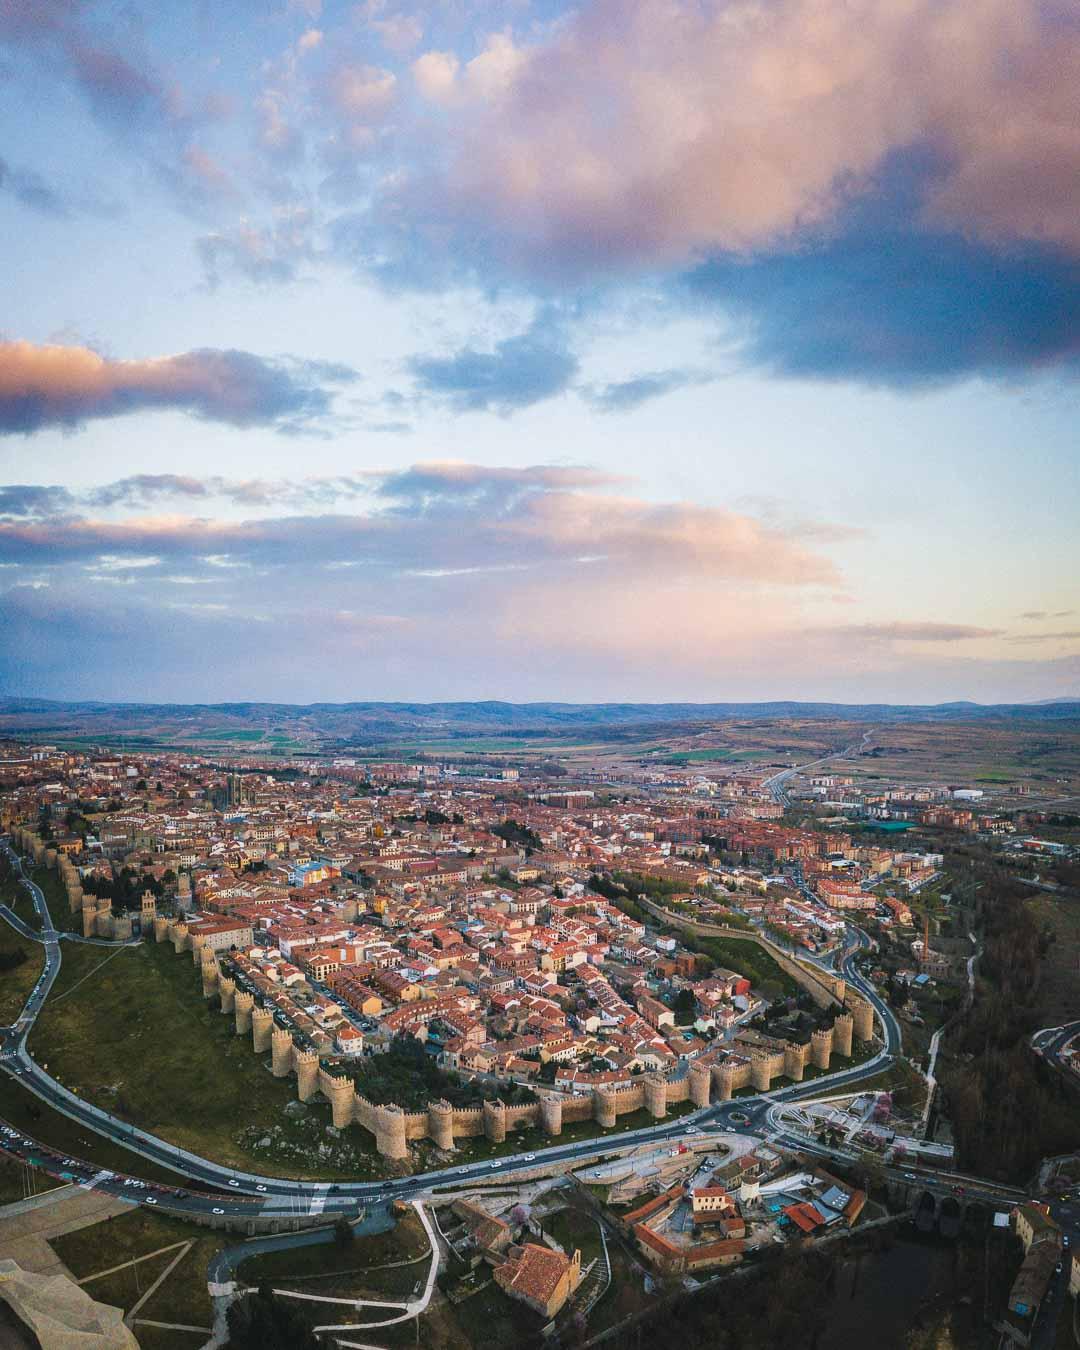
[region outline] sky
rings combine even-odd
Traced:
[[[581,0],[230,0],[0,0],[0,695],[149,702],[419,700],[1005,702],[1080,696],[1080,12],[1072,0]]]

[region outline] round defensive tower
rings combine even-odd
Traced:
[[[210,999],[219,987],[219,971],[216,960],[212,959],[202,961],[200,970],[202,982],[202,990],[204,998]]]
[[[256,1053],[264,1053],[271,1048],[271,1042],[273,1026],[273,1013],[269,1008],[255,1006],[252,1011],[252,1032],[253,1048]]]
[[[617,1118],[616,1099],[614,1093],[602,1088],[597,1088],[594,1093],[593,1100],[593,1117],[602,1128],[610,1128],[614,1126]]]
[[[645,1077],[644,1086],[645,1107],[652,1118],[657,1120],[665,1118],[667,1112],[667,1082],[659,1073]]]
[[[293,1065],[293,1043],[291,1033],[286,1029],[273,1025],[271,1031],[272,1067],[272,1075],[279,1078],[287,1077],[292,1071]]]
[[[709,1105],[711,1093],[711,1072],[709,1066],[697,1063],[692,1063],[689,1068],[689,1091],[691,1101],[696,1108],[701,1108]]]
[[[306,1102],[312,1098],[318,1090],[318,1077],[319,1061],[318,1056],[314,1051],[302,1050],[297,1047],[294,1052],[294,1060],[297,1076],[297,1093],[300,1101]]]
[[[395,1105],[377,1107],[375,1118],[376,1147],[380,1155],[393,1159],[404,1159],[407,1155],[407,1148],[404,1113],[400,1107]]]
[[[734,1065],[729,1062],[724,1062],[719,1068],[719,1096],[721,1101],[730,1101],[734,1095]]]
[[[843,1012],[836,1017],[833,1028],[833,1052],[847,1058],[851,1058],[854,1024],[854,1020],[850,1012]]]
[[[854,1004],[853,1013],[855,1037],[862,1042],[868,1042],[873,1039],[874,1031],[874,1010],[871,1004],[863,1000],[857,1000]]]
[[[159,915],[155,915],[153,922],[153,931],[155,942],[159,944],[167,940],[169,933],[169,921],[165,916]]]
[[[236,992],[234,1005],[235,1019],[235,1030],[238,1035],[245,1035],[250,1032],[252,1021],[252,1013],[254,1005],[254,999],[251,993],[241,990]]]
[[[758,1052],[754,1052],[751,1059],[751,1072],[752,1084],[757,1091],[768,1091],[771,1085],[772,1074],[770,1061],[772,1056]]]
[[[219,976],[218,987],[220,998],[221,1012],[225,1014],[233,1013],[235,1006],[235,980],[223,974]]]
[[[454,1147],[453,1120],[453,1107],[445,1099],[429,1102],[428,1111],[428,1134],[438,1148],[444,1151],[451,1151]]]
[[[333,1126],[338,1129],[343,1129],[352,1122],[355,1096],[354,1084],[351,1079],[345,1077],[331,1076],[328,1082],[324,1082],[323,1092],[330,1099]]]
[[[828,1070],[831,1055],[832,1043],[832,1030],[815,1030],[811,1036],[811,1062],[817,1069]]]
[[[540,1114],[543,1130],[549,1136],[559,1136],[562,1131],[562,1098],[555,1093],[543,1095],[540,1102]]]
[[[803,1047],[796,1042],[786,1042],[784,1053],[784,1076],[794,1082],[802,1082],[804,1074],[804,1062]]]
[[[506,1137],[506,1108],[504,1103],[499,1099],[483,1101],[483,1119],[484,1133],[487,1139],[494,1143],[502,1143]]]

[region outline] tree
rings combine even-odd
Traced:
[[[265,1282],[260,1285],[256,1294],[244,1297],[229,1308],[226,1319],[229,1336],[226,1350],[319,1350],[319,1342],[301,1313],[277,1297]]]
[[[344,1215],[340,1215],[334,1223],[334,1238],[335,1244],[340,1251],[349,1247],[354,1239],[354,1229]]]

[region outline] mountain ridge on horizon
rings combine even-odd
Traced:
[[[796,717],[825,720],[880,721],[952,720],[1008,718],[1031,720],[1080,720],[1080,696],[1019,703],[979,703],[968,699],[931,704],[856,703],[786,700],[699,702],[599,702],[479,700],[413,701],[367,700],[301,703],[251,700],[181,703],[162,701],[59,700],[0,695],[0,732],[16,732],[19,720],[48,716],[95,722],[108,719],[137,722],[150,718],[206,716],[234,718],[241,721],[280,718],[355,720],[362,724],[388,719],[400,730],[402,722],[420,726],[458,724],[462,727],[493,726],[536,729],[603,724],[661,723],[749,718],[758,719]]]

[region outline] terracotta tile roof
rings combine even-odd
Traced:
[[[570,1268],[570,1261],[565,1255],[543,1246],[528,1243],[520,1248],[512,1248],[506,1261],[495,1269],[494,1278],[503,1289],[544,1305],[550,1301],[560,1283]]]

